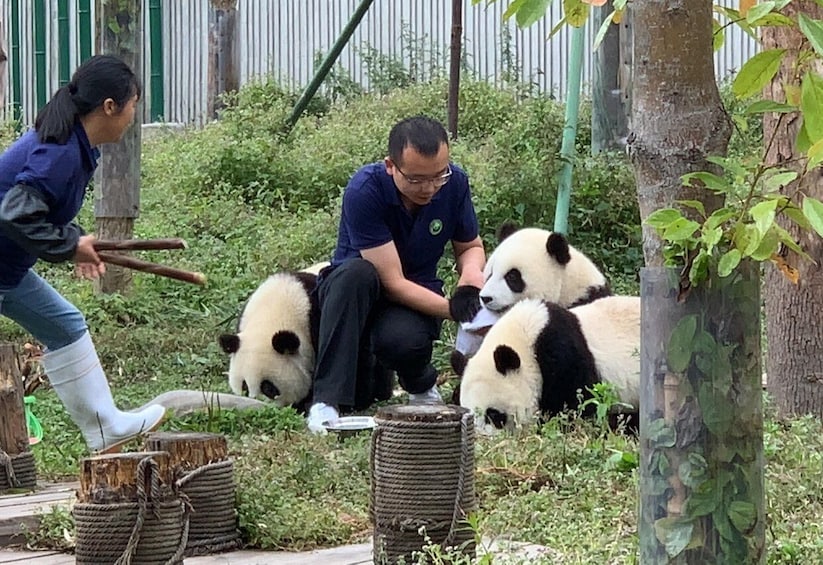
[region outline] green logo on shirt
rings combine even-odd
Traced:
[[[438,219],[435,219],[430,222],[429,229],[431,236],[437,236],[443,230],[443,225],[442,221]]]

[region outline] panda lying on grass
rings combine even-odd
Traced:
[[[542,416],[550,417],[565,409],[575,409],[592,395],[588,388],[599,382],[612,383],[628,415],[636,416],[639,407],[640,339],[640,297],[613,296],[601,298],[583,306],[567,309],[553,303],[535,299],[523,300],[514,305],[492,326],[475,355],[469,358],[456,351],[451,356],[453,370],[462,377],[458,403],[474,412],[478,429],[509,428],[530,423]]]

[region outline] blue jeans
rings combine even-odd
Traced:
[[[11,289],[0,289],[0,313],[18,323],[51,351],[59,349],[73,343],[82,337],[88,329],[84,316],[77,308],[63,297],[50,285],[32,270],[29,271],[17,286]]]

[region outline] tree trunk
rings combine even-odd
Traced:
[[[606,151],[620,150],[624,148],[627,134],[627,116],[619,76],[622,68],[620,28],[622,24],[611,23],[601,44],[593,55],[592,70],[593,74],[592,85],[592,153],[596,154]],[[598,30],[613,9],[613,0],[609,0],[605,5],[591,12],[591,24],[593,29]]]
[[[767,389],[774,399],[780,414],[812,414],[823,416],[823,328],[823,312],[823,239],[811,232],[803,233],[794,223],[782,221],[782,225],[811,257],[814,262],[802,259],[785,247],[781,251],[787,262],[799,270],[800,277],[797,286],[790,282],[774,266],[767,266],[765,272],[765,302],[768,355],[766,363],[767,377]],[[802,121],[797,114],[784,115],[766,114],[764,118],[764,141],[771,144],[766,154],[766,164],[802,170],[805,160],[795,149],[795,140]],[[799,85],[799,78],[793,70],[795,58],[791,55],[806,40],[797,27],[777,26],[763,29],[762,39],[764,48],[785,48],[789,50],[778,74],[764,93],[766,98],[785,102],[784,84]],[[782,188],[781,192],[791,196],[797,192],[819,199],[823,198],[823,180],[820,169],[815,169],[799,181]],[[801,11],[814,19],[823,18],[823,8],[809,0],[790,3],[783,12],[791,17]]]
[[[235,91],[239,89],[239,65],[238,56],[239,48],[235,39],[237,32],[237,0],[211,0],[209,14],[209,28],[208,87],[208,116],[217,119],[219,110],[223,107],[220,96],[228,92]]]
[[[101,146],[100,164],[95,175],[95,212],[97,236],[104,239],[126,239],[132,237],[134,220],[139,214],[141,137],[141,118],[142,112],[138,111],[136,121],[126,132],[118,143],[105,144]],[[97,0],[96,11],[98,18],[97,52],[116,55],[129,65],[138,77],[142,76],[142,2],[135,0],[112,2]],[[131,276],[123,267],[111,266],[99,280],[97,289],[105,293],[122,292],[130,286]]]
[[[634,56],[632,108],[628,146],[636,176],[639,208],[643,220],[657,209],[674,205],[674,200],[691,199],[703,201],[709,211],[717,205],[708,199],[709,192],[702,188],[682,188],[680,177],[689,172],[712,169],[705,156],[725,154],[731,132],[730,122],[722,106],[715,79],[712,52],[712,2],[708,0],[639,0],[630,4],[633,18]],[[663,266],[662,241],[654,230],[643,225],[644,256],[647,266]]]

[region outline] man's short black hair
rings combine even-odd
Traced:
[[[411,146],[422,155],[433,157],[438,153],[442,144],[448,144],[448,135],[442,124],[437,120],[424,116],[414,116],[402,120],[393,127],[389,135],[388,148],[388,155],[394,163],[401,164],[402,153],[406,147]]]

